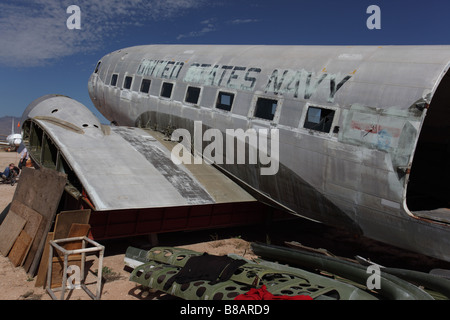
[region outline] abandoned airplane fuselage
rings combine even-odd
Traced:
[[[235,149],[215,144],[213,154],[216,163],[222,170],[260,198],[267,199],[294,214],[331,225],[343,227],[396,246],[450,261],[450,222],[448,174],[445,168],[450,149],[449,143],[450,77],[448,71],[450,60],[450,46],[339,47],[329,46],[193,46],[156,45],[127,48],[108,54],[100,60],[88,83],[90,97],[98,110],[115,125],[148,128],[171,133],[178,129],[187,129],[194,139],[199,127],[202,150],[212,145],[212,139],[203,135],[210,129],[218,129],[226,139],[226,130],[277,130],[277,141],[269,139],[268,145],[278,144],[276,170],[268,174],[260,174],[266,163],[256,163],[229,161],[230,151],[235,156]],[[247,143],[249,155],[253,145]]]

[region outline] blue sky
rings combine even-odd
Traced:
[[[115,50],[135,45],[152,44],[244,44],[287,45],[417,45],[450,44],[450,2],[443,0],[413,1],[397,0],[318,0],[314,1],[292,0],[265,1],[267,0],[102,0],[95,1],[81,0],[56,1],[52,0],[18,0],[10,1],[0,0],[0,116],[21,116],[27,105],[40,96],[53,93],[66,95],[79,101],[92,110],[103,122],[107,123],[93,107],[87,91],[87,82],[98,60],[104,55]],[[69,30],[65,24],[71,14],[65,11],[71,4],[80,7],[81,30]],[[366,21],[372,15],[365,12],[370,5],[377,5],[381,10],[381,29],[367,29]]]

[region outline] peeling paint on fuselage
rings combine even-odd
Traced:
[[[380,109],[380,108],[367,107],[356,104],[351,107],[344,120],[343,125],[343,129],[339,135],[339,141],[365,147],[372,148],[389,153],[392,161],[392,170],[397,171],[399,167],[406,167],[410,166],[411,157],[415,146],[421,121],[421,111],[413,113],[408,110],[403,111],[393,108]]]

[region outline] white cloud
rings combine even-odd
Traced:
[[[84,0],[75,1],[71,0],[16,0],[5,3],[0,3],[0,64],[11,66],[34,66],[44,64],[56,59],[91,50],[96,50],[100,48],[106,36],[110,39],[116,36],[126,26],[141,25],[146,21],[166,19],[183,13],[187,10],[202,5],[202,0],[98,0],[94,1]],[[69,30],[66,26],[66,22],[70,15],[66,11],[67,7],[75,3],[81,8],[81,30]]]
[[[184,34],[181,34],[177,36],[177,40],[179,40],[183,38],[198,37],[202,36],[210,32],[216,31],[215,23],[216,19],[212,18],[213,19],[208,19],[200,22],[200,23],[205,26],[200,30],[196,31],[192,31],[188,33]]]
[[[234,20],[229,21],[230,24],[234,24],[236,25],[240,24],[253,23],[261,21],[257,19],[236,19]]]
[[[200,22],[200,23],[205,26],[200,30],[192,31],[188,33],[181,34],[177,36],[177,40],[184,39],[182,38],[200,37],[210,32],[216,31],[216,30],[221,28],[219,27],[218,26],[217,19],[213,18],[210,19],[207,19]],[[261,20],[255,19],[234,19],[236,20],[231,20],[224,23],[236,25],[251,23],[259,22]]]

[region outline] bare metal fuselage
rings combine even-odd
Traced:
[[[109,120],[118,125],[144,127],[170,132],[179,128],[187,129],[194,134],[194,121],[201,121],[204,131],[214,127],[224,133],[228,129],[279,129],[279,168],[275,175],[261,175],[259,164],[218,164],[221,168],[260,195],[275,202],[295,214],[328,224],[348,228],[380,241],[450,261],[450,222],[448,174],[444,169],[449,155],[449,141],[450,77],[447,72],[450,59],[450,47],[325,47],[253,46],[133,46],[111,53],[102,58],[89,81],[89,93],[96,108]],[[272,110],[260,105],[260,101],[272,103]]]
[[[10,147],[10,149],[12,149],[16,150],[20,145],[22,141],[22,135],[18,133],[14,133],[14,119],[12,119],[11,134],[6,137],[6,141],[2,142],[0,142],[0,145],[6,145]]]

